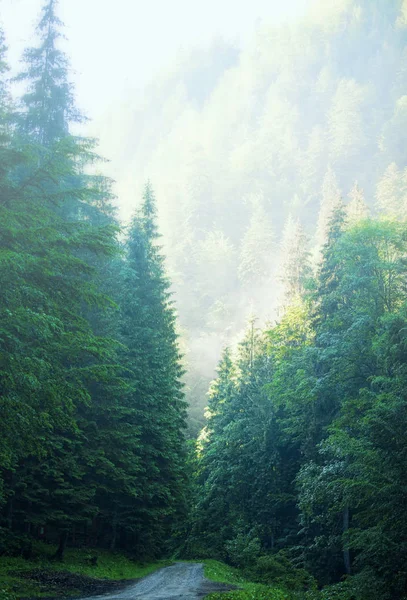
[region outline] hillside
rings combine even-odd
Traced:
[[[246,47],[238,48],[221,40],[214,40],[210,46],[183,53],[142,94],[127,97],[125,110],[113,111],[96,129],[106,146],[106,153],[113,158],[113,172],[119,181],[118,190],[125,217],[145,180],[150,178],[157,192],[161,229],[187,356],[187,380],[193,430],[200,428],[208,385],[223,346],[234,341],[252,313],[263,321],[275,318],[283,301],[287,252],[306,234],[312,255],[323,241],[334,196],[357,204],[363,197],[371,210],[403,211],[406,184],[407,98],[407,3],[400,0],[339,0],[327,3],[314,1],[305,20],[283,27],[264,22]]]

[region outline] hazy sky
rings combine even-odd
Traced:
[[[112,102],[117,102],[129,89],[141,87],[151,79],[156,71],[166,64],[176,53],[179,48],[207,41],[218,34],[228,39],[237,40],[244,38],[252,31],[259,18],[279,22],[301,15],[312,0],[98,0],[60,0],[59,13],[66,26],[66,33],[69,43],[67,47],[75,75],[76,93],[79,105],[91,119],[100,116]],[[42,0],[0,0],[0,18],[6,33],[9,50],[9,61],[15,69],[23,48],[30,44],[30,37],[42,4]]]

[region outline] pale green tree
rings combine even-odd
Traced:
[[[269,218],[260,199],[253,203],[253,210],[249,224],[243,237],[240,253],[238,272],[239,279],[244,283],[258,283],[270,276],[272,271],[274,244],[274,232]]]
[[[336,175],[331,166],[330,166],[325,175],[321,192],[321,198],[316,233],[316,244],[318,250],[326,243],[330,221],[335,210],[337,209],[341,202],[341,194]]]
[[[356,181],[353,187],[348,196],[349,201],[346,207],[347,222],[351,225],[356,223],[361,220],[368,218],[369,214],[369,208],[366,203],[363,190],[359,186]]]

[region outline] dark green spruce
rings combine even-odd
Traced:
[[[80,120],[69,79],[68,61],[58,46],[62,24],[57,17],[57,0],[49,0],[44,6],[38,28],[39,46],[24,52],[24,70],[18,78],[28,89],[14,109],[8,95],[4,41],[0,44],[1,190],[0,331],[0,409],[1,421],[0,552],[19,548],[28,556],[33,539],[42,538],[57,544],[56,557],[62,560],[66,544],[121,546],[144,558],[162,553],[177,516],[184,514],[183,438],[184,410],[180,378],[182,374],[175,330],[175,314],[171,307],[161,259],[155,247],[154,210],[152,203],[145,200],[139,240],[145,246],[143,266],[120,248],[110,181],[87,168],[98,160],[94,140],[71,135],[72,124]],[[131,286],[125,275],[130,268],[145,272],[144,285]],[[125,307],[135,306],[134,333],[126,322]],[[141,373],[147,382],[142,387]]]

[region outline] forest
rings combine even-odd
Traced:
[[[176,57],[142,94],[131,95],[119,112],[112,109],[104,120],[94,124],[92,130],[101,139],[103,152],[113,161],[108,170],[116,180],[122,215],[128,215],[135,198],[141,195],[143,182],[150,177],[157,194],[159,221],[178,310],[183,349],[187,359],[186,395],[190,409],[190,432],[196,436],[204,424],[202,415],[207,401],[205,397],[223,346],[234,345],[241,338],[246,320],[254,313],[262,324],[278,319],[284,300],[284,279],[286,248],[298,234],[308,237],[307,248],[314,258],[324,240],[324,227],[337,194],[346,203],[362,194],[371,210],[401,215],[405,191],[407,98],[406,41],[407,5],[401,0],[324,0],[313,2],[303,20],[282,26],[266,21],[260,23],[252,39],[241,48],[221,39]]]
[[[142,103],[136,99],[111,120],[108,134],[98,122],[89,127],[102,131],[102,143],[82,133],[90,129],[76,105],[69,60],[60,43],[65,34],[57,0],[45,0],[36,29],[37,45],[24,50],[19,75],[11,78],[7,56],[7,31],[0,31],[0,562],[16,556],[30,562],[41,547],[52,548],[53,560],[62,564],[70,548],[120,553],[147,564],[158,559],[215,560],[230,566],[259,587],[212,596],[229,600],[403,600],[407,591],[407,0],[338,0],[332,3],[314,2],[302,22],[284,26],[260,23],[250,44],[241,48],[221,40],[187,53],[152,82]],[[102,155],[121,138],[122,147],[109,166]]]

